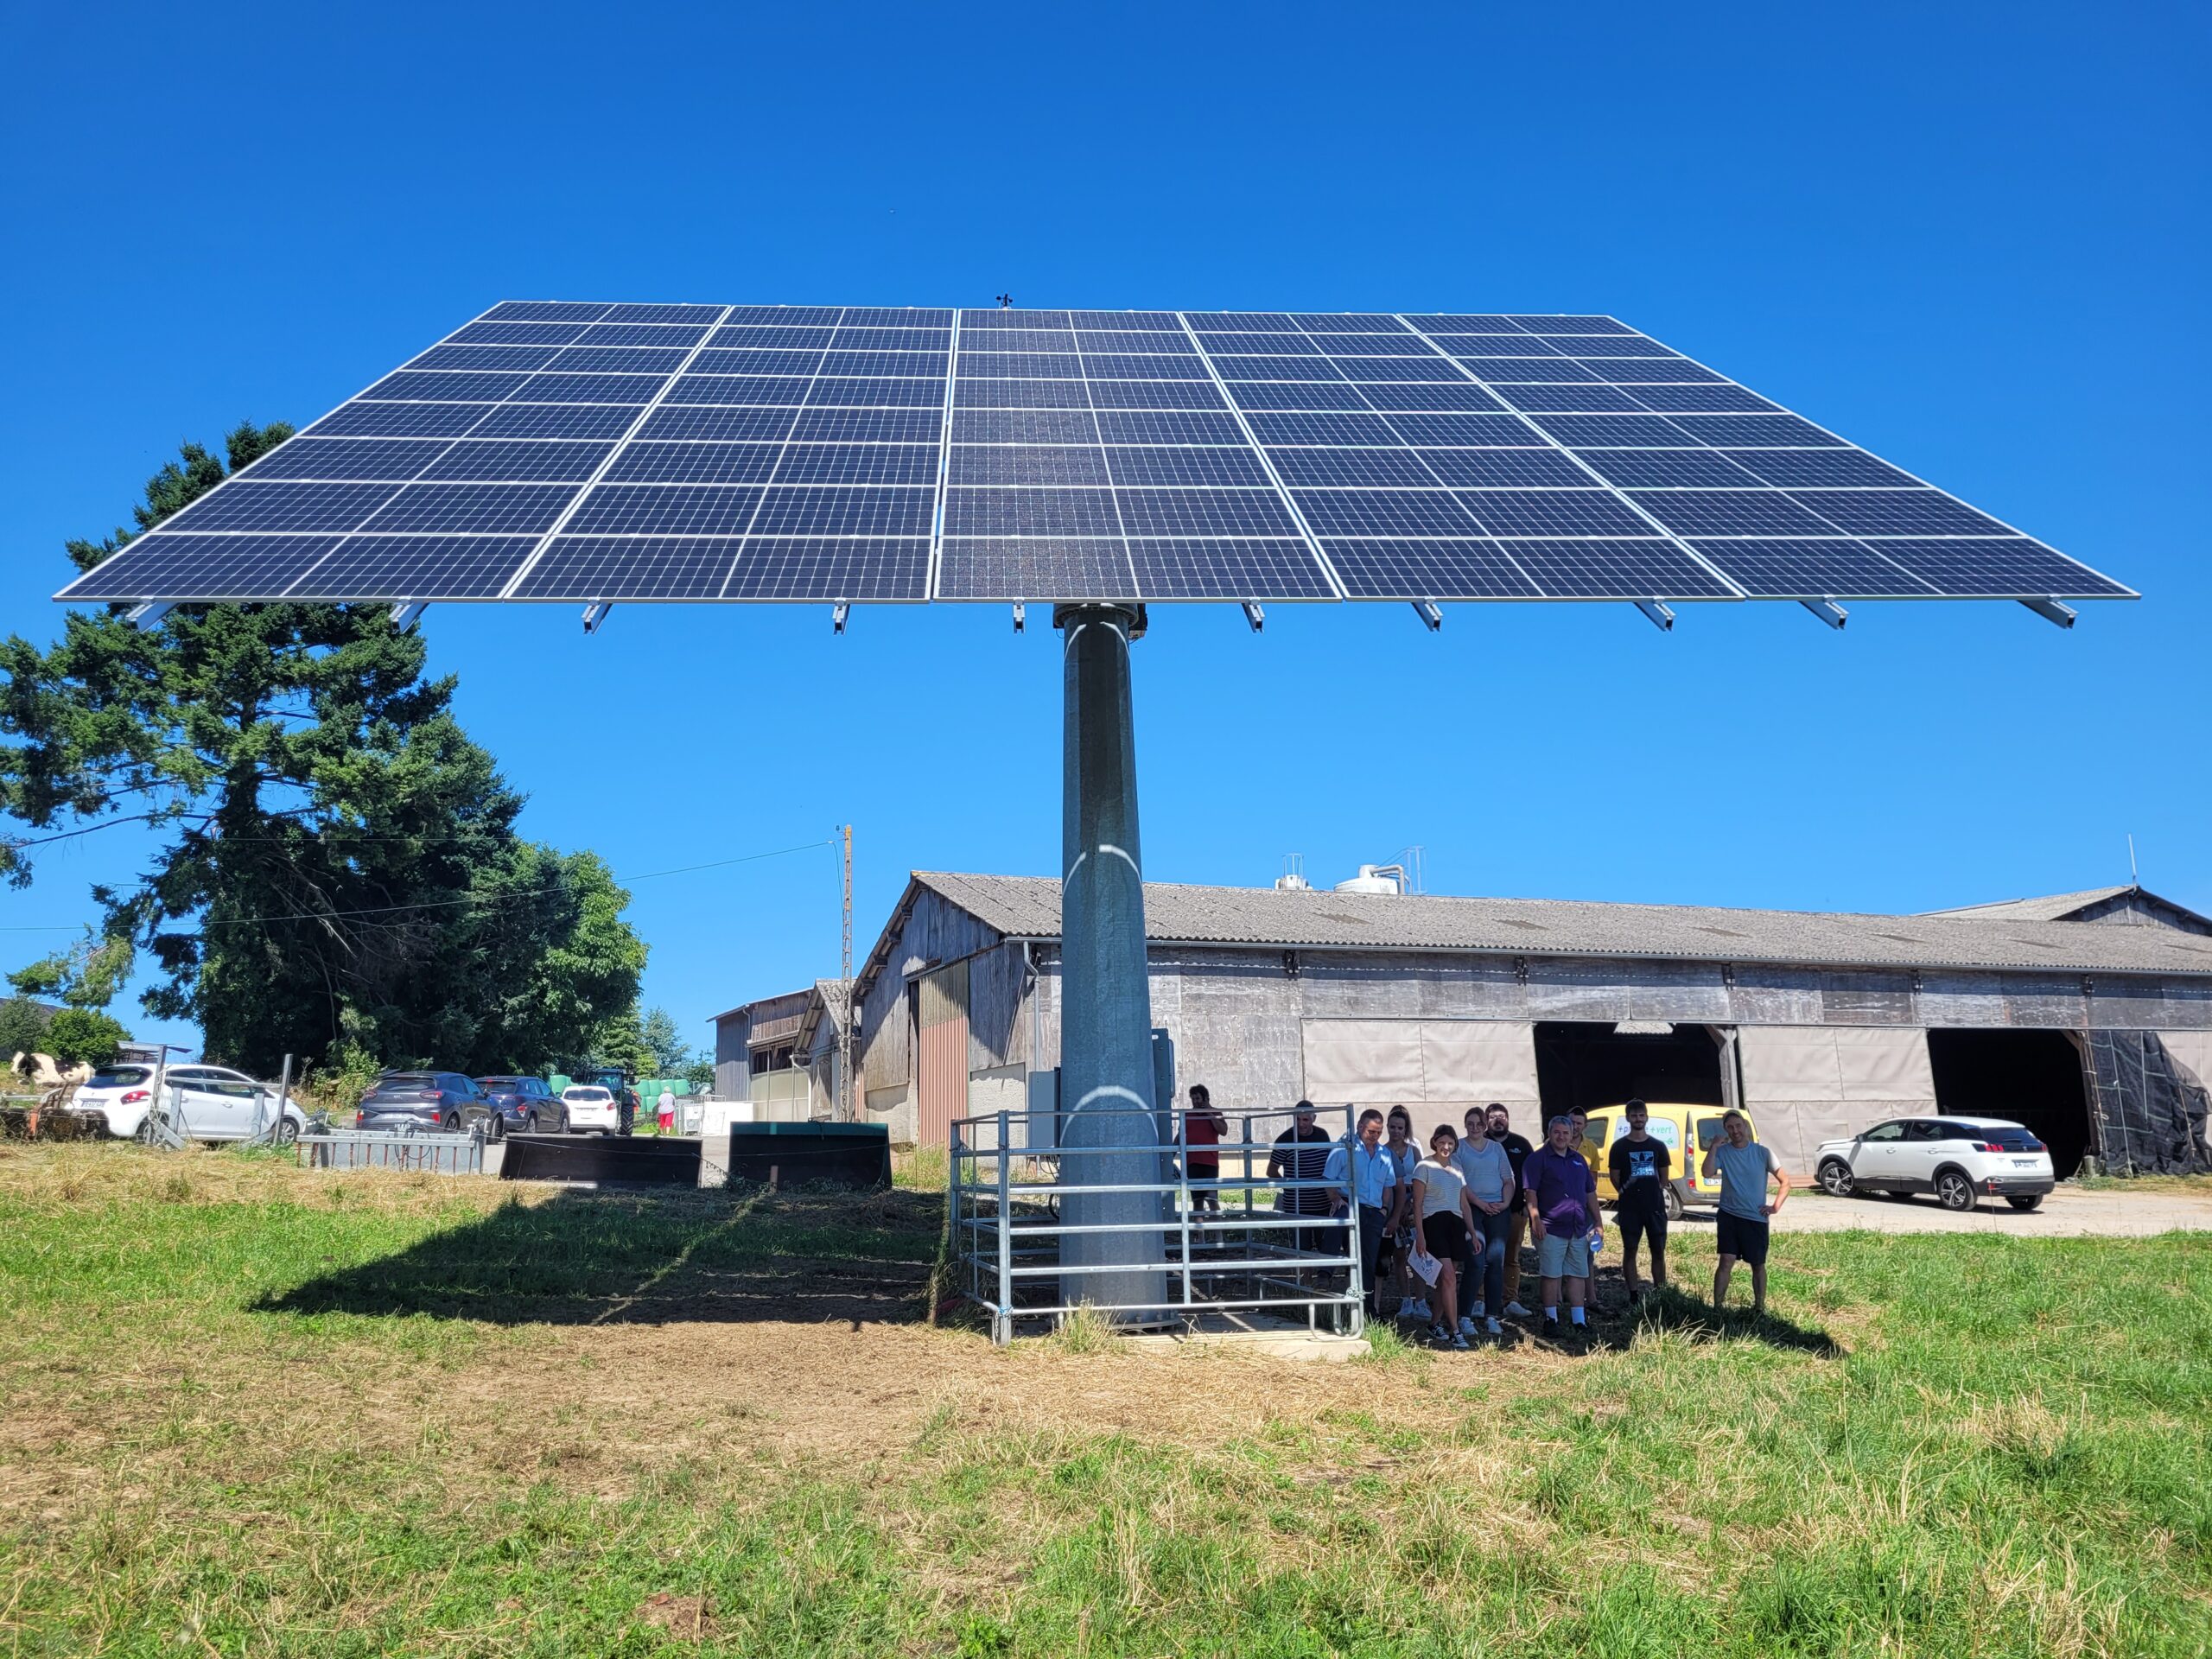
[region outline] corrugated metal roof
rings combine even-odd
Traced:
[[[1781,963],[1816,966],[1883,966],[2212,976],[2212,938],[2167,929],[2101,927],[2075,923],[1771,911],[1560,900],[1377,895],[1147,883],[1145,889],[1147,938],[1154,941],[1283,947],[1472,951],[1513,955]],[[1049,878],[915,872],[913,879],[1006,936],[1056,938],[1059,932],[1059,883]]]

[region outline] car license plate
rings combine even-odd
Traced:
[[[2032,1168],[2035,1165],[2035,1159],[2017,1158],[2012,1160],[2016,1167],[2025,1168]]]

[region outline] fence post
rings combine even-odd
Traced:
[[[1179,1133],[1182,1155],[1177,1160],[1178,1171],[1179,1230],[1183,1306],[1188,1311],[1193,1300],[1192,1277],[1191,1233],[1192,1216],[1186,1134]],[[1190,1322],[1187,1311],[1185,1324]]]
[[[999,1318],[994,1337],[1001,1344],[1010,1340],[1012,1333],[1010,1200],[1009,1114],[1002,1109],[997,1115],[998,1202]]]

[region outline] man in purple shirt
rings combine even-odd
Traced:
[[[1522,1180],[1531,1232],[1537,1243],[1546,1333],[1557,1334],[1560,1284],[1565,1281],[1572,1325],[1578,1338],[1586,1334],[1585,1303],[1590,1269],[1588,1236],[1597,1224],[1598,1212],[1594,1175],[1574,1143],[1574,1125],[1569,1117],[1562,1114],[1549,1120],[1547,1144],[1530,1154],[1523,1164]]]

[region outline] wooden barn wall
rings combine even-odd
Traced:
[[[749,1096],[749,1015],[740,1014],[716,1020],[715,1039],[715,1094],[718,1099],[742,1101]]]
[[[860,1034],[862,1075],[868,1090],[898,1089],[910,1081],[912,1065],[906,999],[906,964],[911,961],[933,961],[942,965],[972,956],[999,944],[1000,935],[926,888],[917,894],[913,906],[891,947],[885,966],[871,985],[862,1003]]]

